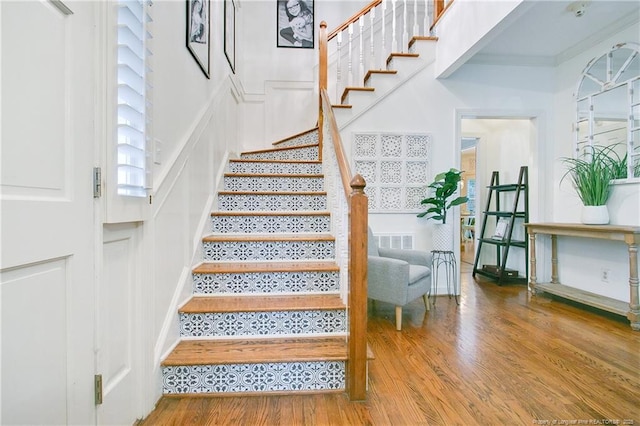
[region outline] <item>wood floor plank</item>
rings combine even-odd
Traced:
[[[523,285],[496,286],[493,282],[472,279],[469,264],[463,264],[461,305],[445,296],[438,297],[435,307],[427,312],[420,298],[403,308],[403,330],[395,331],[395,308],[391,305],[377,303],[369,307],[368,340],[377,358],[369,363],[370,380],[367,401],[351,403],[343,393],[322,395],[201,398],[201,405],[194,405],[189,398],[176,399],[162,398],[154,411],[140,424],[147,425],[237,425],[241,424],[306,425],[354,424],[383,425],[526,425],[578,420],[600,424],[605,420],[640,425],[640,333],[632,331],[624,317],[597,311],[544,295],[531,296]],[[303,408],[298,410],[285,410],[292,403]],[[199,413],[190,417],[184,414],[187,409]],[[278,416],[279,411],[293,417]]]

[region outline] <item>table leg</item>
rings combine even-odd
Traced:
[[[529,288],[532,294],[536,295],[536,279],[537,281],[536,272],[536,258],[535,237],[535,233],[529,231],[530,247],[530,275]]]
[[[629,311],[627,317],[633,330],[640,331],[640,307],[639,288],[638,265],[638,245],[634,242],[629,244],[628,243],[629,259],[629,264],[630,270],[629,275],[630,297]]]
[[[552,267],[551,274],[551,283],[555,283],[555,284],[559,283],[558,274],[558,268],[557,245],[557,235],[551,235],[551,269]]]

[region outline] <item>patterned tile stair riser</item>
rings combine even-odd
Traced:
[[[275,144],[274,143],[274,147],[280,148],[287,147],[301,146],[318,143],[318,130],[316,129],[296,136],[289,139],[284,140]]]
[[[284,337],[289,337],[297,335],[328,335],[346,333],[346,312],[342,310],[306,310],[301,311],[247,312],[203,313],[180,313],[180,332],[182,336],[197,337],[279,336]]]
[[[237,234],[258,233],[310,233],[314,232],[325,233],[330,232],[330,215],[319,213],[314,215],[273,214],[269,215],[226,215],[221,214],[212,216],[212,224],[211,231],[214,233],[233,233]]]
[[[163,367],[163,389],[165,394],[206,394],[245,393],[315,391],[342,390],[345,388],[345,361],[319,361],[317,362],[305,362],[213,365],[201,365],[170,367]]]
[[[321,164],[318,160],[317,129],[276,144],[274,149],[242,154],[240,160],[230,160],[223,190],[218,193],[218,211],[211,215],[211,235],[203,239],[204,263],[193,270],[193,297],[189,303],[200,303],[208,297],[207,307],[200,309],[181,308],[179,316],[182,341],[178,348],[169,357],[172,361],[162,366],[164,394],[246,394],[345,391],[347,315],[339,297],[340,285],[339,271],[335,262],[335,242],[332,238]],[[269,308],[252,307],[235,310],[220,309],[222,297],[227,302],[235,296],[244,301],[276,297],[282,299],[283,308],[268,301]],[[312,357],[301,356],[291,345],[291,339],[312,348]],[[247,339],[258,339],[261,349],[246,349],[240,362],[237,357]],[[321,339],[337,339],[339,356],[335,357],[335,344],[328,354]],[[311,297],[337,299],[331,304],[307,304]],[[224,339],[239,345],[228,352]],[[292,296],[304,301],[305,307],[295,306]],[[206,351],[197,345],[208,344]],[[253,357],[260,351],[259,360]]]
[[[326,210],[327,206],[326,194],[273,194],[259,193],[255,194],[243,193],[232,193],[227,192],[218,194],[218,208],[222,211],[315,211]]]
[[[242,159],[276,160],[297,160],[304,161],[317,160],[319,157],[319,150],[317,145],[312,146],[305,146],[300,148],[290,149],[284,149],[280,150],[251,153],[244,153],[240,155]]]
[[[224,179],[224,191],[234,191],[247,192],[251,191],[258,192],[320,192],[324,190],[324,179],[321,177],[274,177],[267,177],[261,176],[257,177],[249,176],[237,176],[227,175]]]
[[[230,160],[228,169],[231,173],[244,174],[296,174],[317,175],[323,172],[321,163],[311,161],[299,162],[279,162],[276,160],[254,160],[256,161],[246,160],[238,161]]]
[[[302,271],[298,272],[280,271],[270,272],[226,273],[194,273],[193,278],[193,292],[197,295],[224,294],[240,294],[299,293],[303,292],[316,293],[324,293],[331,292],[336,294],[339,290],[339,271]]]
[[[208,261],[276,261],[299,260],[322,260],[335,258],[335,243],[332,241],[222,241],[218,242],[204,242],[204,259]]]

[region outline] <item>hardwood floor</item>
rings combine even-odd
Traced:
[[[295,396],[196,398],[162,398],[153,412],[139,424],[148,425],[512,425],[555,424],[640,424],[640,332],[633,332],[624,318],[601,313],[544,296],[531,296],[524,285],[508,285],[500,287],[488,281],[472,281],[469,264],[461,263],[463,292],[459,306],[445,295],[438,298],[435,306],[427,313],[420,298],[403,309],[403,331],[395,331],[394,306],[377,302],[369,311],[369,342],[376,357],[369,365],[370,378],[368,398],[365,402],[350,402],[343,393]]]

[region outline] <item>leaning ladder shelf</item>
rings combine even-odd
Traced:
[[[473,276],[480,275],[494,280],[500,285],[506,282],[526,283],[528,274],[528,241],[524,232],[524,224],[529,221],[528,190],[528,170],[527,166],[521,166],[519,173],[518,182],[514,184],[500,184],[498,171],[493,171],[482,221],[473,270]],[[507,269],[507,261],[511,247],[524,248],[524,276],[520,275],[518,271]],[[495,248],[496,265],[486,265],[480,268],[478,266],[483,250],[491,247]],[[507,194],[512,194],[512,204],[510,210],[500,209],[506,202]],[[522,240],[514,239],[513,229],[517,226],[522,227]],[[487,235],[487,224],[492,229],[495,224],[495,230],[493,235]]]

